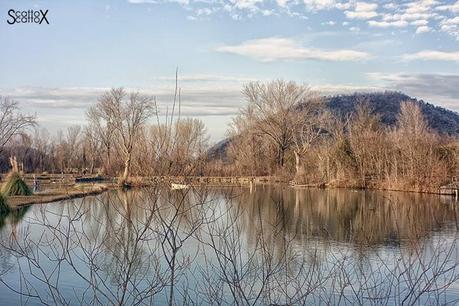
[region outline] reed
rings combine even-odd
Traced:
[[[18,172],[11,171],[6,178],[6,182],[2,185],[1,192],[4,196],[29,196],[33,194],[32,190],[29,187],[21,177]]]

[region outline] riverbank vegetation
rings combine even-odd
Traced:
[[[133,182],[132,177],[161,176],[274,176],[300,184],[325,186],[391,189],[430,192],[437,192],[439,186],[448,182],[456,175],[459,149],[454,126],[450,124],[454,113],[445,111],[448,115],[443,124],[451,134],[444,134],[432,128],[432,117],[438,122],[438,113],[425,118],[425,104],[410,100],[400,102],[397,111],[390,100],[391,116],[374,111],[373,95],[356,95],[353,109],[343,97],[343,113],[327,98],[305,86],[279,80],[265,83],[253,82],[245,85],[242,91],[247,103],[234,118],[223,146],[210,147],[208,132],[202,120],[180,116],[181,92],[177,82],[171,109],[161,114],[155,97],[120,89],[112,89],[103,94],[96,103],[87,110],[85,126],[72,126],[53,137],[45,129],[36,127],[35,118],[21,114],[17,103],[2,98],[1,109],[6,127],[13,127],[12,132],[1,136],[0,158],[3,172],[9,170],[4,162],[11,156],[17,157],[24,172],[68,173],[117,177],[123,186]]]
[[[359,101],[355,111],[347,116],[329,111],[320,97],[306,87],[283,81],[278,81],[265,84],[253,83],[246,86],[243,92],[249,103],[233,122],[232,141],[229,145],[229,157],[233,162],[233,172],[240,174],[274,174],[290,177],[294,176],[295,181],[301,184],[329,185],[342,187],[377,188],[420,191],[434,191],[456,173],[458,157],[458,148],[456,138],[439,134],[430,128],[422,113],[420,106],[414,102],[402,102],[395,126],[387,126],[382,123],[381,117],[374,113],[370,101],[363,99]]]

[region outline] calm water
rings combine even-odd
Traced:
[[[0,217],[0,305],[27,304],[112,304],[159,305],[168,304],[229,305],[364,304],[433,304],[454,304],[459,301],[458,236],[458,204],[447,198],[430,195],[368,191],[297,189],[272,186],[258,186],[252,190],[237,188],[179,191],[151,189],[124,192],[113,191],[94,197],[33,206]]]

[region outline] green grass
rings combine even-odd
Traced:
[[[4,196],[28,196],[33,194],[32,190],[29,187],[17,172],[10,172],[6,178],[6,182],[2,185],[1,192]]]

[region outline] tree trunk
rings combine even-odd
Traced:
[[[94,167],[95,163],[94,158],[91,160],[90,167],[90,174],[92,175],[94,172]]]
[[[296,178],[300,178],[304,173],[304,166],[302,162],[302,157],[300,153],[298,151],[294,150],[295,159],[296,173]]]
[[[127,182],[128,179],[130,174],[131,159],[131,155],[132,154],[128,153],[125,161],[125,165],[124,172],[122,177],[122,181],[123,183]]]
[[[279,147],[278,156],[277,164],[280,170],[281,169],[282,169],[284,165],[285,153],[286,149],[282,146]]]
[[[105,165],[106,170],[105,168],[105,170],[106,174],[111,175],[110,166],[111,168],[111,157],[110,146],[107,146],[107,159]]]

